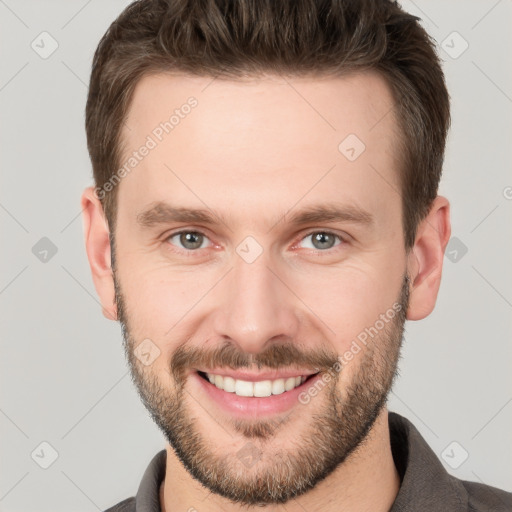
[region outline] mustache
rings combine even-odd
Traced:
[[[304,351],[298,343],[273,344],[259,354],[249,354],[239,351],[235,345],[226,340],[224,344],[219,347],[208,349],[197,347],[182,345],[176,350],[172,358],[170,367],[172,375],[178,383],[184,383],[186,371],[194,367],[209,368],[229,368],[235,370],[243,368],[257,369],[284,369],[297,368],[315,371],[325,371],[337,364],[340,364],[338,354],[323,347],[316,348],[312,351]]]

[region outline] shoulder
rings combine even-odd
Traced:
[[[459,481],[464,487],[467,493],[468,512],[485,512],[489,511],[498,512],[508,512],[512,510],[512,493],[495,487],[476,482],[460,480]]]
[[[104,511],[105,512],[135,512],[136,508],[135,507],[135,497],[131,497],[122,501],[110,508]]]

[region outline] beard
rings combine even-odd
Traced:
[[[132,380],[144,405],[187,471],[208,490],[237,504],[255,506],[283,504],[306,493],[331,474],[354,452],[363,445],[386,402],[396,376],[409,298],[409,277],[404,275],[397,303],[401,306],[396,315],[353,357],[361,359],[350,382],[340,390],[337,385],[343,369],[333,372],[332,367],[340,367],[339,355],[321,348],[307,352],[298,344],[275,344],[259,354],[245,354],[228,342],[214,350],[188,346],[183,342],[173,353],[167,368],[175,386],[166,386],[150,368],[141,364],[134,352],[137,343],[131,332],[125,301],[114,270],[118,316],[122,329],[125,353],[130,366]],[[232,420],[223,431],[234,432],[246,443],[239,451],[232,448],[234,435],[228,436],[224,453],[221,445],[208,437],[208,429],[198,421],[198,402],[185,387],[188,372],[195,367],[254,368],[282,369],[294,367],[319,369],[333,377],[310,403],[294,406],[286,417],[278,419]],[[292,447],[285,450],[278,447],[275,440],[281,436]],[[298,430],[294,438],[286,432],[290,426]],[[306,426],[299,431],[301,421]]]

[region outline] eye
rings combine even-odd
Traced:
[[[330,232],[324,231],[314,231],[305,236],[301,241],[302,242],[306,240],[311,239],[311,243],[309,247],[305,247],[308,248],[318,250],[327,250],[341,244],[344,240],[338,235]],[[340,243],[335,243],[337,238]]]
[[[193,251],[199,249],[204,248],[203,243],[209,239],[202,233],[195,231],[181,231],[176,233],[175,233],[166,238],[166,242],[167,241],[174,245],[181,244],[181,248],[183,248],[189,251]],[[177,242],[173,242],[173,239],[177,239]]]

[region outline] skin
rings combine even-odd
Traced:
[[[137,85],[124,129],[125,157],[144,143],[148,134],[192,95],[199,103],[119,184],[114,284],[108,223],[91,186],[82,195],[86,247],[94,282],[106,317],[123,322],[127,355],[139,393],[168,440],[178,444],[184,453],[178,457],[170,441],[167,446],[167,476],[160,491],[161,510],[231,511],[254,509],[257,501],[268,511],[389,511],[401,485],[390,448],[387,408],[377,400],[386,396],[396,369],[405,318],[416,321],[429,315],[435,306],[441,278],[444,251],[450,236],[449,202],[439,195],[418,228],[414,248],[406,252],[401,220],[401,198],[395,144],[398,131],[390,89],[380,75],[371,72],[343,77],[286,79],[274,75],[241,81],[160,74],[143,78]],[[267,362],[269,368],[306,367],[306,361],[323,367],[348,351],[353,340],[399,301],[407,307],[351,359],[309,404],[294,406],[288,414],[243,421],[232,419],[205,395],[189,373],[211,354],[226,367],[233,359],[214,351],[225,344],[245,363]],[[170,222],[145,227],[138,222],[140,214],[159,201],[183,207],[209,209],[226,220],[215,224]],[[329,203],[352,206],[372,215],[372,223],[316,221],[299,227],[288,221],[301,208]],[[346,135],[355,133],[367,148],[355,161],[349,161],[337,148]],[[262,249],[260,257],[248,264],[235,250],[248,235],[254,238]],[[159,349],[159,356],[147,367],[134,356],[135,348],[147,338]],[[172,234],[182,229],[206,235],[200,249],[188,250]],[[297,482],[300,475],[309,486],[291,497],[271,486],[277,482]],[[236,455],[249,443],[261,453],[258,462],[249,470]],[[340,235],[330,249],[314,247],[311,231]],[[257,495],[258,482],[269,485],[273,498]],[[335,453],[337,463],[327,471],[326,455]],[[192,461],[199,464],[193,477],[187,463]],[[288,360],[273,349],[282,343]],[[403,293],[404,277],[409,277],[407,298]],[[314,461],[326,470],[314,473]],[[225,476],[228,485],[215,487]],[[190,433],[179,438],[180,428]]]

